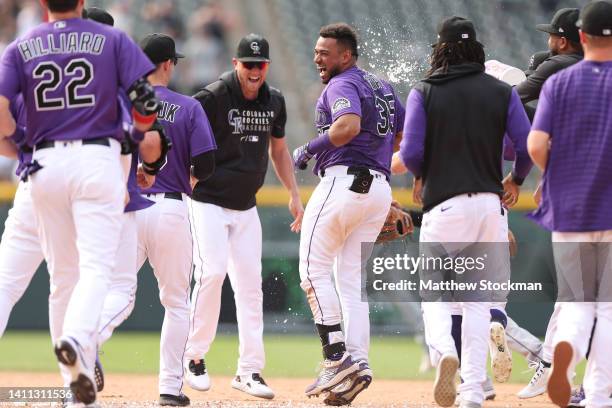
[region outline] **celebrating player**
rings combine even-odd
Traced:
[[[154,68],[146,57],[125,34],[112,28],[81,19],[83,0],[45,0],[50,22],[41,24],[11,44],[5,52],[0,63],[0,136],[6,137],[14,133],[15,122],[9,110],[9,101],[21,92],[25,103],[28,123],[27,139],[34,146],[33,163],[26,171],[32,183],[32,195],[43,251],[50,272],[52,288],[70,295],[61,336],[54,345],[59,364],[71,372],[71,387],[77,400],[86,404],[95,402],[96,397],[93,369],[96,356],[98,325],[118,245],[125,192],[125,180],[120,159],[120,145],[118,141],[123,135],[117,101],[119,89],[127,89],[131,97],[135,126],[146,131],[154,121],[157,104],[153,90],[144,77]],[[143,157],[148,163],[155,158]]]
[[[508,242],[506,210],[501,206],[502,193],[506,190],[504,201],[509,206],[516,202],[519,186],[531,167],[525,144],[529,122],[516,92],[508,85],[484,73],[484,48],[476,39],[476,32],[471,21],[458,17],[451,17],[442,21],[438,28],[438,40],[432,53],[431,68],[426,78],[417,84],[408,96],[404,134],[399,153],[394,158],[394,171],[406,168],[418,178],[422,178],[424,212],[420,238],[421,242]],[[490,302],[461,302],[463,318],[462,326],[463,336],[461,370],[461,407],[481,407],[484,401],[483,384],[486,379],[487,340],[489,336]],[[440,406],[451,406],[456,399],[455,376],[459,364],[456,347],[451,334],[451,305],[443,301],[422,303],[426,334],[432,360],[438,371],[434,388],[434,398]],[[508,134],[517,156],[512,174],[502,181],[501,165],[504,133]]]
[[[322,178],[308,203],[304,216],[300,241],[300,259],[299,268],[302,287],[306,294],[323,347],[324,367],[316,381],[306,389],[306,394],[312,396],[328,392],[327,403],[348,404],[372,382],[372,372],[368,363],[369,339],[369,304],[361,301],[361,282],[362,242],[375,242],[391,205],[391,189],[388,182],[393,145],[403,122],[404,111],[391,86],[370,73],[357,67],[357,34],[352,27],[342,22],[322,27],[314,51],[314,60],[322,82],[327,85],[319,98],[316,108],[316,125],[319,135],[293,153],[296,168],[305,169],[310,159],[317,159],[313,172]],[[343,320],[346,334],[341,330]],[[335,288],[331,275],[335,276]]]
[[[168,163],[156,176],[154,186],[141,190],[146,197],[155,201],[155,205],[137,213],[138,235],[138,270],[148,258],[158,281],[161,302],[165,309],[165,313],[161,336],[160,352],[159,405],[186,406],[191,402],[181,391],[183,374],[183,353],[189,330],[189,296],[192,262],[192,241],[186,200],[191,193],[190,176],[203,181],[212,174],[214,167],[213,151],[216,147],[210,126],[201,106],[195,99],[173,92],[167,88],[179,58],[184,57],[176,52],[174,39],[164,34],[152,34],[141,40],[141,47],[152,62],[156,65],[156,69],[148,78],[160,100],[161,107],[158,113],[158,121],[172,141],[172,149],[168,155]],[[144,174],[155,175],[144,168]]]
[[[586,407],[603,407],[612,405],[612,370],[609,363],[609,347],[612,328],[612,274],[609,261],[612,238],[612,214],[609,209],[611,171],[609,162],[612,128],[609,121],[612,115],[612,3],[605,1],[593,1],[582,9],[579,20],[580,40],[584,49],[584,60],[550,77],[542,88],[539,104],[528,141],[529,152],[535,164],[544,172],[541,204],[532,216],[541,226],[552,231],[553,248],[558,279],[557,327],[553,342],[552,370],[548,382],[548,395],[556,405],[563,407],[569,405],[571,386],[570,377],[576,365],[585,355],[589,346],[589,334],[593,333],[588,363],[584,380],[585,402]],[[598,322],[593,330],[593,322],[596,317]]]
[[[299,232],[303,210],[285,138],[286,109],[283,94],[265,82],[269,68],[269,45],[266,39],[256,34],[250,34],[239,41],[236,58],[233,59],[234,71],[223,74],[219,80],[207,86],[195,95],[202,105],[210,121],[218,147],[215,153],[216,169],[211,178],[196,184],[191,203],[192,230],[194,241],[195,286],[192,296],[192,326],[185,354],[186,378],[192,388],[203,391],[210,389],[210,381],[204,359],[215,337],[219,316],[222,284],[228,273],[234,292],[237,314],[240,352],[236,376],[232,382],[233,388],[261,398],[273,399],[274,393],[261,377],[265,362],[263,339],[263,301],[261,272],[262,238],[261,226],[256,207],[255,195],[263,184],[268,165],[268,152],[277,175],[290,194],[289,208],[294,218],[291,229]]]

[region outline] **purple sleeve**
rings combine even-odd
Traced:
[[[516,90],[512,89],[511,97],[508,109],[507,124],[506,133],[512,144],[515,154],[515,159],[512,172],[515,178],[522,180],[527,176],[533,165],[527,151],[527,146],[526,142],[530,129],[530,122]]]
[[[394,134],[402,132],[404,124],[406,111],[403,105],[397,96],[398,95],[394,95],[395,103],[394,101],[395,119],[395,130]]]
[[[341,116],[347,114],[355,114],[361,117],[361,103],[358,91],[355,85],[346,81],[339,80],[332,83],[328,86],[326,94],[332,115],[332,122],[336,121]]]
[[[7,47],[0,60],[0,94],[10,100],[14,99],[20,91],[20,85],[19,74],[17,65],[18,61],[16,57],[16,43],[14,42]]]
[[[553,104],[552,91],[555,82],[554,77],[548,79],[541,90],[539,100],[534,119],[531,129],[546,132],[552,137],[553,109]]]
[[[191,156],[194,157],[217,148],[211,127],[206,115],[202,107],[199,103],[194,103],[193,108],[190,113],[191,130],[190,139],[190,144]]]
[[[155,69],[155,67],[143,52],[125,33],[121,32],[120,34],[117,60],[118,62],[119,74],[121,88],[128,91],[132,85],[139,79],[145,76]]]
[[[421,177],[424,159],[426,128],[426,114],[424,106],[423,96],[419,90],[412,89],[407,99],[405,113],[405,118],[403,132],[403,137],[400,146],[399,154],[405,166],[417,177]]]
[[[508,161],[514,161],[516,157],[516,154],[512,145],[512,143],[507,134],[504,135],[503,144],[503,160]]]

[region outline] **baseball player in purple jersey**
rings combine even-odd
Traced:
[[[156,66],[156,70],[148,77],[162,105],[157,118],[172,141],[173,147],[169,153],[167,163],[157,176],[152,187],[142,190],[142,194],[156,204],[137,213],[138,235],[138,268],[148,259],[153,269],[159,285],[160,300],[166,311],[161,333],[160,356],[159,405],[182,406],[190,405],[189,398],[181,392],[183,381],[183,356],[190,326],[190,303],[189,298],[192,267],[192,240],[187,201],[192,192],[190,181],[191,175],[199,181],[207,179],[214,170],[214,152],[216,145],[207,117],[201,105],[193,98],[176,93],[167,88],[178,60],[182,55],[176,52],[174,40],[165,34],[151,34],[143,39],[140,44],[145,53]]]
[[[314,51],[314,60],[325,87],[316,105],[316,125],[319,136],[293,152],[296,168],[305,169],[309,160],[315,157],[314,173],[322,177],[305,210],[300,240],[300,260],[299,267],[301,283],[312,311],[323,349],[324,367],[316,381],[305,390],[309,397],[329,392],[326,402],[334,404],[348,404],[372,382],[372,372],[368,364],[369,334],[369,304],[361,301],[361,271],[362,259],[368,259],[362,252],[362,243],[374,242],[385,220],[391,204],[391,189],[388,182],[394,141],[401,131],[405,111],[390,85],[357,66],[357,35],[352,27],[343,22],[322,27]],[[340,322],[344,323],[344,334]]]
[[[132,102],[136,128],[146,130],[154,120],[157,104],[153,90],[144,78],[154,67],[133,42],[123,33],[110,27],[81,19],[83,0],[48,0],[43,2],[49,13],[49,22],[41,24],[7,47],[0,63],[0,136],[5,137],[14,133],[15,123],[9,109],[11,99],[22,92],[28,120],[27,141],[34,146],[33,165],[28,170],[32,184],[32,195],[42,247],[53,284],[68,292],[73,285],[60,338],[55,342],[55,351],[60,365],[71,372],[71,387],[77,400],[86,404],[95,402],[96,396],[93,371],[96,355],[99,318],[108,287],[118,245],[125,194],[125,178],[120,159],[120,142],[123,136],[117,101],[119,89],[127,89]]]
[[[570,403],[571,376],[577,363],[585,357],[589,344],[589,335],[592,331],[592,341],[584,381],[585,407],[612,407],[612,368],[608,351],[612,340],[612,272],[610,262],[612,235],[612,214],[610,210],[612,166],[609,159],[612,148],[612,4],[608,1],[594,1],[583,7],[577,24],[580,28],[580,38],[584,51],[584,60],[550,77],[543,86],[528,143],[529,152],[535,164],[543,171],[542,200],[539,207],[530,217],[551,232],[558,280],[557,316],[559,323],[553,340],[554,348],[551,371],[547,388],[549,397],[556,405],[564,407]],[[593,331],[594,318],[598,320]]]

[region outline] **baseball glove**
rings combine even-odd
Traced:
[[[405,237],[407,235],[412,233],[414,229],[414,225],[409,213],[400,208],[398,203],[394,201],[392,204],[384,224],[376,240],[377,244],[394,240]]]

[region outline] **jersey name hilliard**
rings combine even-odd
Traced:
[[[81,53],[96,55],[100,55],[103,51],[106,40],[106,36],[102,34],[96,34],[89,32],[72,32],[68,33],[60,33],[57,41],[51,33],[45,36],[38,36],[18,43],[18,49],[25,63],[33,59],[49,55],[62,54],[72,54]]]
[[[270,133],[272,129],[272,123],[274,119],[274,110],[258,111],[243,109],[231,109],[228,113],[228,122],[232,128],[232,134],[238,135],[242,135],[245,133],[254,132],[266,134]],[[255,135],[249,135],[246,137],[241,137],[242,142],[256,142],[260,140],[259,136]]]
[[[175,104],[164,101],[160,101],[161,107],[157,115],[158,119],[172,123],[176,122],[175,121],[176,114],[182,107],[179,105]]]

